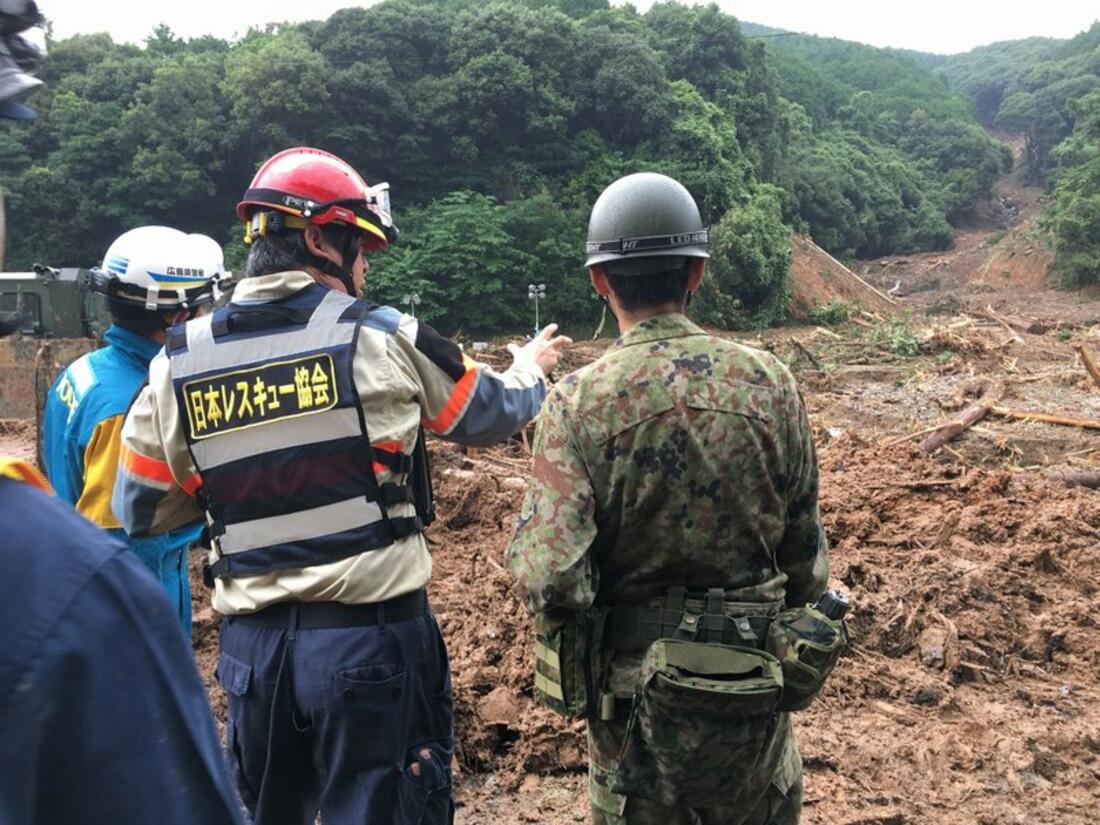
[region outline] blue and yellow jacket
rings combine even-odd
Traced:
[[[59,376],[51,388],[45,408],[43,435],[44,462],[50,481],[59,497],[68,501],[86,518],[124,542],[161,578],[161,560],[189,546],[200,534],[201,524],[191,525],[159,535],[138,539],[129,538],[111,511],[111,500],[120,458],[121,432],[127,411],[141,387],[147,383],[149,363],[161,349],[161,344],[113,324],[104,335],[108,346],[81,357]]]

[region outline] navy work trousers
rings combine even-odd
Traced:
[[[313,825],[318,810],[325,825],[446,825],[454,820],[451,795],[452,699],[448,659],[436,620],[427,607],[422,615],[403,621],[366,626],[307,629],[297,627],[297,611],[292,610],[287,627],[259,627],[231,617],[222,624],[217,675],[228,699],[227,747],[242,798],[257,825]]]

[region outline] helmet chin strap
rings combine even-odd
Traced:
[[[346,293],[353,298],[358,298],[359,294],[355,287],[354,278],[350,268],[355,264],[355,259],[359,254],[359,238],[348,232],[348,238],[341,253],[343,258],[343,265],[338,264],[330,259],[313,254],[313,266],[323,273],[340,281]]]
[[[340,265],[329,259],[314,255],[314,261],[313,266],[323,273],[337,279],[341,284],[348,295],[354,298],[358,297],[355,287],[353,276],[350,270]]]

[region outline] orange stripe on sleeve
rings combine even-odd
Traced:
[[[193,497],[202,485],[202,481],[199,474],[195,473],[187,480],[180,484],[181,489],[188,495]]]
[[[424,419],[423,423],[429,429],[436,433],[445,433],[457,419],[463,410],[472,392],[478,377],[478,369],[469,368],[457,383],[444,408],[437,417],[430,419]]]
[[[392,441],[376,442],[371,444],[373,450],[394,454],[399,454],[403,452],[403,443],[399,440],[390,440]],[[372,466],[376,475],[383,472],[393,472],[392,468],[386,464],[377,461],[373,461]]]
[[[183,491],[193,497],[202,485],[201,477],[197,472],[181,483],[177,481],[168,464],[133,451],[122,442],[120,454],[121,462],[126,471],[132,475],[149,480],[165,484],[178,484]]]
[[[132,450],[124,442],[121,446],[121,461],[123,466],[130,474],[161,483],[176,484],[175,479],[168,464],[143,455]]]

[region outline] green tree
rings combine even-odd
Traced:
[[[1050,233],[1056,257],[1056,268],[1065,285],[1073,286],[1100,283],[1100,90],[1091,93],[1073,104],[1076,126],[1073,135],[1053,152],[1058,165],[1056,184],[1043,223]]]
[[[419,292],[423,301],[419,313],[445,331],[488,332],[522,328],[525,309],[527,276],[536,267],[537,259],[529,252],[518,248],[507,230],[504,208],[491,197],[468,191],[450,193],[408,216],[408,236],[389,253],[379,257],[368,281],[368,293],[377,298],[400,306],[403,295],[410,290]]]
[[[329,69],[323,56],[314,50],[305,36],[297,30],[287,29],[272,35],[255,33],[237,45],[226,59],[222,92],[225,96],[233,139],[248,142],[255,163],[286,147],[308,142],[323,147],[325,106],[331,94],[327,82]]]
[[[701,288],[695,313],[701,322],[727,328],[761,327],[777,323],[783,319],[789,298],[789,281],[791,254],[790,230],[782,222],[781,193],[776,186],[761,184],[745,204],[730,209],[712,229],[710,234],[708,272]]]
[[[530,198],[514,201],[505,206],[505,227],[517,248],[531,256],[531,266],[524,275],[525,283],[541,283],[547,285],[547,296],[542,317],[572,326],[592,325],[599,317],[600,306],[590,285],[587,271],[584,267],[584,247],[588,214],[587,209],[567,208],[548,193],[541,193]]]
[[[224,54],[213,52],[194,54],[177,51],[158,66],[148,84],[137,92],[122,121],[125,138],[135,149],[129,162],[129,173],[120,177],[117,197],[139,206],[144,219],[168,224],[177,223],[182,214],[199,221],[192,227],[214,234],[223,223],[222,216],[232,208],[234,198],[218,188],[232,154],[231,131],[219,83],[224,71]]]
[[[658,54],[645,40],[643,36],[623,28],[613,28],[602,23],[599,15],[594,15],[582,22],[582,49],[580,71],[584,82],[578,114],[583,123],[594,128],[609,142],[625,148],[633,148],[644,139],[657,137],[668,125],[672,116],[668,80]]]
[[[709,102],[687,81],[681,80],[671,84],[670,108],[671,122],[661,135],[638,146],[638,156],[651,161],[651,170],[664,172],[680,180],[693,194],[700,207],[705,222],[710,222],[722,215],[735,203],[747,196],[752,169],[740,150],[735,126],[727,114],[714,104]]]

